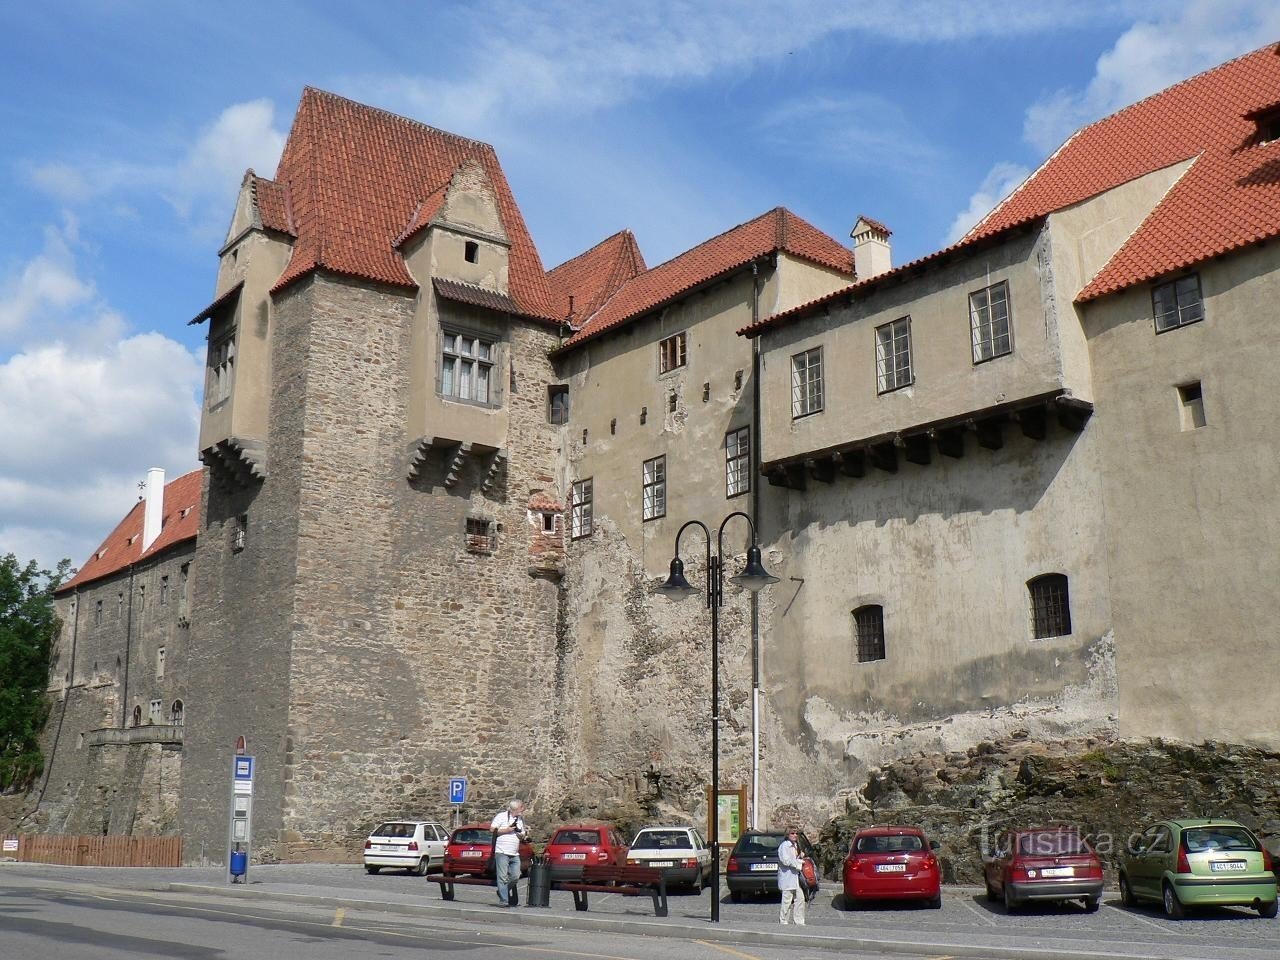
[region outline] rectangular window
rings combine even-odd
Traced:
[[[169,580],[168,576],[162,576],[160,580],[160,590],[159,601],[161,605],[166,605],[168,601]]]
[[[1152,291],[1153,309],[1156,333],[1201,321],[1204,317],[1203,303],[1198,275],[1191,275],[1154,287]]]
[[[792,356],[792,397],[793,419],[821,411],[823,407],[823,368],[822,347],[817,347]]]
[[[189,562],[181,565],[180,570],[180,583],[179,606],[178,614],[180,618],[186,618],[188,611],[188,596],[190,565]]]
[[[876,347],[877,389],[879,393],[889,392],[911,384],[913,380],[910,335],[910,317],[904,317],[876,328]]]
[[[593,520],[593,482],[590,478],[573,483],[571,493],[571,539],[576,540],[590,536],[592,532]]]
[[[732,498],[750,491],[750,427],[743,427],[729,432],[725,436],[726,480],[727,497]]]
[[[152,724],[156,724],[161,722],[162,712],[162,701],[158,699],[154,699],[149,702],[148,722]]]
[[[869,605],[853,610],[858,662],[872,662],[886,659],[886,654],[882,605]]]
[[[156,675],[157,679],[162,679],[165,673],[166,653],[166,649],[163,645],[157,648],[156,663]]]
[[[1206,422],[1201,382],[1197,381],[1177,388],[1179,397],[1181,417],[1181,430],[1186,431],[1205,426]]]
[[[643,520],[647,521],[664,517],[666,512],[666,488],[665,455],[645,461],[642,466],[642,506]]]
[[[494,343],[469,334],[446,332],[442,334],[440,389],[441,395],[447,398],[489,405],[491,401],[491,384],[496,351]]]
[[[549,385],[548,390],[548,422],[554,425],[561,425],[568,422],[570,409],[569,400],[569,385]]]
[[[466,548],[469,552],[484,554],[492,553],[495,547],[495,539],[492,533],[493,525],[491,521],[481,518],[467,517],[465,523],[465,532]]]
[[[973,363],[978,363],[1011,353],[1012,345],[1008,291],[1007,283],[1003,281],[970,294],[969,298],[973,356]]]
[[[208,352],[207,367],[206,395],[208,399],[208,406],[212,407],[230,397],[233,388],[235,359],[235,327],[231,326],[226,332],[216,339],[211,338]]]
[[[1028,582],[1032,610],[1034,634],[1036,639],[1070,635],[1071,631],[1068,578],[1061,574],[1046,574]]]
[[[100,625],[102,621],[103,601],[98,599],[95,604],[94,619],[94,625]]]
[[[686,332],[681,332],[659,341],[659,372],[663,374],[685,365],[686,361]]]

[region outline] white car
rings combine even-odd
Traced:
[[[699,832],[695,828],[680,826],[644,827],[635,835],[627,855],[627,864],[663,868],[672,884],[688,884],[697,890],[710,885],[712,874],[711,852]]]
[[[370,835],[364,844],[363,861],[366,872],[376,875],[383,867],[400,868],[424,876],[432,866],[443,866],[448,834],[440,823],[429,821],[401,820],[382,823]]]

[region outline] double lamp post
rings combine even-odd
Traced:
[[[728,522],[738,516],[748,523],[750,539],[743,571],[728,579],[753,593],[757,593],[766,586],[779,581],[762,566],[760,549],[756,542],[756,530],[749,515],[739,510],[726,516],[719,526],[716,543],[716,553],[712,552],[711,531],[700,520],[690,520],[680,527],[675,539],[675,547],[668,580],[658,589],[673,600],[693,595],[699,591],[685,579],[683,562],[680,558],[680,538],[689,526],[701,527],[706,539],[706,574],[705,601],[711,612],[711,752],[710,849],[712,864],[712,879],[711,922],[718,922],[720,910],[719,781],[719,611],[723,604],[723,533]]]

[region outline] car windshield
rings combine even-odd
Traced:
[[[598,845],[600,841],[600,835],[598,831],[592,830],[561,830],[556,833],[550,843],[556,845]]]
[[[923,839],[916,835],[871,835],[857,838],[855,845],[855,851],[861,853],[893,853],[911,851],[917,851],[923,849]]]
[[[1032,856],[1088,855],[1091,851],[1078,834],[1055,832],[1045,832],[1021,835],[1018,842],[1018,850],[1022,855]]]
[[[764,834],[746,834],[738,842],[737,854],[741,856],[761,856],[776,857],[781,843],[784,838],[780,835]]]
[[[1182,836],[1188,852],[1195,853],[1218,850],[1229,851],[1257,851],[1259,848],[1256,840],[1249,831],[1242,827],[1226,826],[1211,826],[1184,830]]]
[[[372,836],[400,838],[409,838],[413,836],[414,832],[414,824],[410,823],[396,822],[388,822],[380,825],[373,831]]]
[[[470,829],[460,829],[454,833],[453,837],[451,842],[457,844],[489,844],[492,840],[492,834],[490,829],[486,828],[472,828]]]
[[[631,850],[688,849],[693,849],[687,832],[682,830],[655,830],[638,833]]]

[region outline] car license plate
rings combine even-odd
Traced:
[[[1044,877],[1071,877],[1074,873],[1074,869],[1069,866],[1065,867],[1054,867],[1044,868],[1041,872]]]
[[[461,852],[460,856],[467,858],[479,858],[483,856],[485,852],[478,850],[467,850]]]
[[[567,853],[563,855],[563,860],[586,860],[586,853]]]
[[[380,845],[376,845],[376,850],[382,851],[395,852],[401,848],[396,845],[382,844]]]
[[[656,868],[669,868],[674,866],[674,861],[652,861],[647,865]]]
[[[878,864],[876,867],[876,872],[881,873],[906,873],[906,864]]]
[[[753,871],[765,871],[776,872],[778,868],[778,865],[773,863],[754,863],[749,867]]]
[[[1210,865],[1212,872],[1224,872],[1237,871],[1244,872],[1247,868],[1247,863],[1244,861],[1212,861]]]

